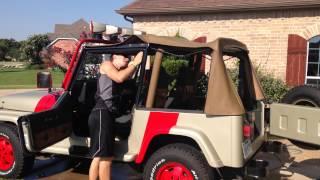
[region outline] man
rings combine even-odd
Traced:
[[[113,157],[113,146],[114,142],[113,127],[114,119],[112,116],[112,111],[114,106],[113,102],[112,102],[117,93],[115,90],[118,84],[123,82],[131,77],[137,68],[137,66],[142,62],[143,53],[139,52],[130,63],[128,58],[122,55],[113,54],[110,61],[104,61],[100,66],[100,76],[98,80],[97,97],[97,101],[95,106],[90,114],[88,123],[91,141],[90,146],[90,153],[93,158],[90,168],[89,173],[89,180],[96,180],[99,176],[99,179],[104,180],[109,180],[111,177],[111,165]]]

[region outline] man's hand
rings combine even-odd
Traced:
[[[135,71],[137,66],[142,62],[143,54],[143,53],[144,52],[140,51],[129,64],[132,63],[133,65],[134,66],[128,66],[127,68],[119,70],[117,69],[116,68],[111,61],[107,61],[103,62],[100,66],[100,73],[103,74],[107,75],[109,78],[118,83],[121,83],[130,78]]]
[[[142,62],[143,54],[143,52],[141,51],[134,57],[133,62],[135,66],[137,66]]]

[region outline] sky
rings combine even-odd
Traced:
[[[119,15],[114,11],[134,1],[132,0],[91,0],[87,1],[79,0],[10,0],[1,0],[0,9],[0,38],[12,38],[18,41],[26,39],[32,35],[37,34],[42,34],[54,31],[54,24],[71,24],[77,20],[82,18],[88,22],[92,20],[103,23],[124,27],[131,27],[130,23],[124,20],[123,16]]]

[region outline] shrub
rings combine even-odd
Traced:
[[[286,94],[289,89],[289,87],[281,80],[276,78],[270,73],[266,73],[256,68],[257,76],[259,80],[265,95],[267,103],[278,102],[280,101],[284,94]],[[235,69],[228,69],[228,70],[233,81],[236,87],[238,84],[238,74],[239,72],[237,68],[233,68]]]
[[[188,66],[188,62],[187,60],[179,59],[173,56],[167,56],[163,58],[162,66],[168,75],[172,76],[173,77],[177,77],[178,74],[180,69]]]
[[[202,74],[198,81],[197,80],[196,92],[197,96],[203,97],[205,96],[207,92],[208,80],[208,75]]]
[[[257,73],[257,75],[259,79],[264,92],[266,97],[267,102],[270,103],[275,102],[279,102],[282,97],[288,92],[289,88],[282,80],[275,78],[272,74],[268,73],[263,73],[263,72],[258,70]]]
[[[39,70],[46,69],[46,66],[43,64],[29,64],[26,68],[26,69],[33,70]]]
[[[166,55],[167,56],[164,56],[161,64],[160,77],[161,75],[159,82],[158,82],[160,87],[167,86],[168,90],[168,92],[171,92],[175,90],[176,85],[178,76],[180,71],[181,71],[185,68],[188,67],[188,61],[174,56],[170,56]]]
[[[66,73],[67,70],[63,68],[62,68],[59,66],[54,66],[51,68],[53,72],[59,72]]]

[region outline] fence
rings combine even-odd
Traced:
[[[0,61],[0,68],[24,68],[29,64],[26,62],[14,62]]]

